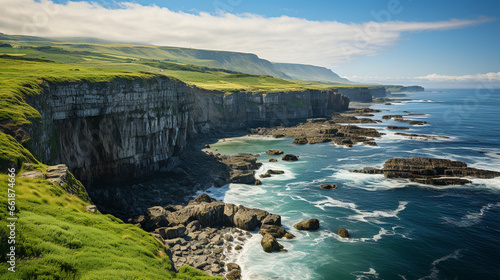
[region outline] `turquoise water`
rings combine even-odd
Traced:
[[[261,153],[260,162],[265,163],[258,174],[270,168],[285,170],[285,174],[262,179],[263,185],[257,186],[234,184],[220,188],[211,188],[209,194],[226,202],[264,209],[282,216],[283,226],[298,237],[294,240],[279,240],[289,252],[268,254],[260,248],[260,235],[255,234],[240,253],[231,257],[242,266],[244,279],[500,279],[500,179],[474,179],[473,184],[442,188],[411,183],[404,180],[389,180],[380,175],[356,174],[347,170],[369,166],[381,167],[386,160],[395,157],[436,157],[465,161],[469,166],[500,171],[500,91],[447,90],[439,92],[414,93],[410,96],[413,100],[391,105],[376,105],[371,108],[384,110],[372,118],[379,119],[386,114],[425,113],[425,116],[409,116],[405,118],[426,120],[428,125],[411,127],[410,133],[445,135],[452,138],[438,141],[415,141],[396,136],[384,127],[391,125],[405,125],[391,120],[365,127],[374,127],[387,134],[377,141],[379,147],[360,145],[349,148],[329,144],[293,145],[291,139],[279,139],[247,137],[226,139],[211,146],[224,154],[234,154],[240,152]],[[265,150],[275,147],[300,156],[300,161],[269,163]],[[298,232],[291,225],[308,218],[320,219],[321,230],[313,232]],[[335,190],[323,190],[318,187],[321,182],[335,182],[339,187]],[[347,228],[352,236],[348,239],[341,239],[334,233],[341,228]]]

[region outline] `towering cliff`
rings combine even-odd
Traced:
[[[280,124],[304,118],[324,116],[332,112],[346,110],[350,99],[333,91],[321,91],[313,90],[297,92],[257,93],[226,93],[201,89],[164,77],[130,80],[120,79],[104,83],[71,82],[54,84],[45,83],[42,94],[28,98],[27,102],[40,112],[42,120],[34,120],[30,130],[31,139],[29,145],[31,150],[38,159],[46,163],[66,163],[72,172],[88,186],[98,183],[108,183],[122,181],[128,178],[141,176],[164,169],[175,167],[177,156],[182,152],[191,136],[215,129],[225,129],[233,127],[248,127],[265,124]]]

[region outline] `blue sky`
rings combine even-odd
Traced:
[[[330,68],[342,76],[355,80],[367,82],[418,82],[431,85],[457,82],[473,84],[476,80],[486,82],[500,82],[500,1],[458,1],[386,0],[318,1],[278,0],[274,1],[248,0],[155,0],[118,1],[102,0],[70,2],[65,0],[0,0],[4,9],[0,13],[0,32],[21,34],[28,30],[39,36],[83,36],[175,46],[239,51],[256,53],[259,57],[273,61],[312,64]],[[15,22],[18,18],[37,18],[41,20],[34,22],[34,28],[24,28],[27,20]],[[44,18],[40,16],[40,11],[46,14]]]

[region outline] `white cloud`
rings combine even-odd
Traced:
[[[429,75],[416,77],[415,79],[420,80],[424,80],[436,82],[448,82],[452,81],[461,82],[500,82],[500,72],[494,73],[496,72],[489,72],[491,73],[481,74],[469,75],[455,76],[445,75],[431,74]]]
[[[489,72],[491,73],[468,75],[461,75],[457,76],[447,75],[430,74],[425,76],[411,77],[381,77],[375,76],[369,77],[351,76],[346,78],[352,81],[362,83],[385,84],[412,85],[421,85],[432,88],[439,88],[470,87],[472,88],[480,86],[486,86],[496,88],[500,88],[500,72]]]
[[[315,21],[285,16],[269,18],[253,14],[237,14],[226,13],[215,15],[207,13],[192,14],[174,11],[156,6],[146,6],[130,3],[120,3],[118,8],[106,8],[94,3],[84,2],[69,2],[65,4],[55,4],[48,0],[1,0],[0,17],[0,33],[58,37],[92,37],[104,39],[131,42],[140,42],[161,45],[245,52],[254,53],[265,59],[280,62],[304,63],[332,67],[360,57],[374,55],[398,41],[404,32],[428,31],[454,29],[480,24],[493,19],[487,18],[480,18],[473,20],[464,20],[454,19],[446,21],[428,22],[410,22],[392,21],[379,23],[375,21],[363,23],[343,23],[335,21]]]

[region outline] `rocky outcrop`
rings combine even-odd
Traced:
[[[257,162],[257,155],[246,153],[241,153],[231,156],[226,156],[224,155],[219,157],[220,161],[225,164],[230,168],[230,181],[234,183],[251,184],[256,184],[255,174],[255,170],[259,168],[262,164]]]
[[[309,219],[304,221],[303,221],[296,224],[293,226],[298,230],[315,230],[319,229],[319,220],[315,219]]]
[[[332,183],[327,183],[325,184],[321,184],[320,187],[322,189],[330,190],[331,189],[337,189],[337,185]]]
[[[392,130],[408,130],[409,128],[409,127],[393,126],[388,126],[387,129]]]
[[[267,150],[266,153],[266,154],[273,155],[280,155],[284,153],[282,150],[276,149],[269,149],[271,150]]]
[[[447,136],[433,135],[428,135],[409,133],[402,133],[398,132],[394,134],[396,135],[403,136],[413,140],[439,140],[448,139],[451,138]]]
[[[468,167],[465,162],[448,160],[449,159],[417,158],[395,158],[386,161],[382,169],[371,168],[367,168],[360,170],[353,170],[354,172],[372,174],[383,174],[388,178],[404,178],[418,183],[434,185],[451,185],[472,183],[469,181],[460,177],[477,178],[494,178],[500,176],[500,172],[477,169]]]
[[[341,228],[343,229],[339,229],[337,232],[338,235],[343,238],[348,238],[350,237],[349,233],[347,229]]]
[[[275,237],[274,237],[270,234],[265,234],[262,239],[261,241],[261,245],[264,251],[268,253],[271,253],[277,251],[286,251],[282,245],[277,241]]]
[[[285,161],[296,161],[298,160],[298,156],[291,154],[285,154],[284,156],[283,154],[282,160]]]
[[[294,143],[307,143],[312,144],[330,142],[339,145],[344,145],[350,147],[357,143],[363,142],[372,145],[376,145],[372,137],[381,137],[380,133],[376,130],[372,128],[364,128],[352,125],[340,125],[331,120],[313,121],[308,120],[307,122],[297,124],[299,125],[288,127],[262,128],[262,127],[250,130],[253,134],[262,135],[271,135],[275,137],[279,137],[283,136],[295,138]],[[348,114],[343,114],[343,118],[349,116]],[[350,115],[351,118],[358,119]]]

